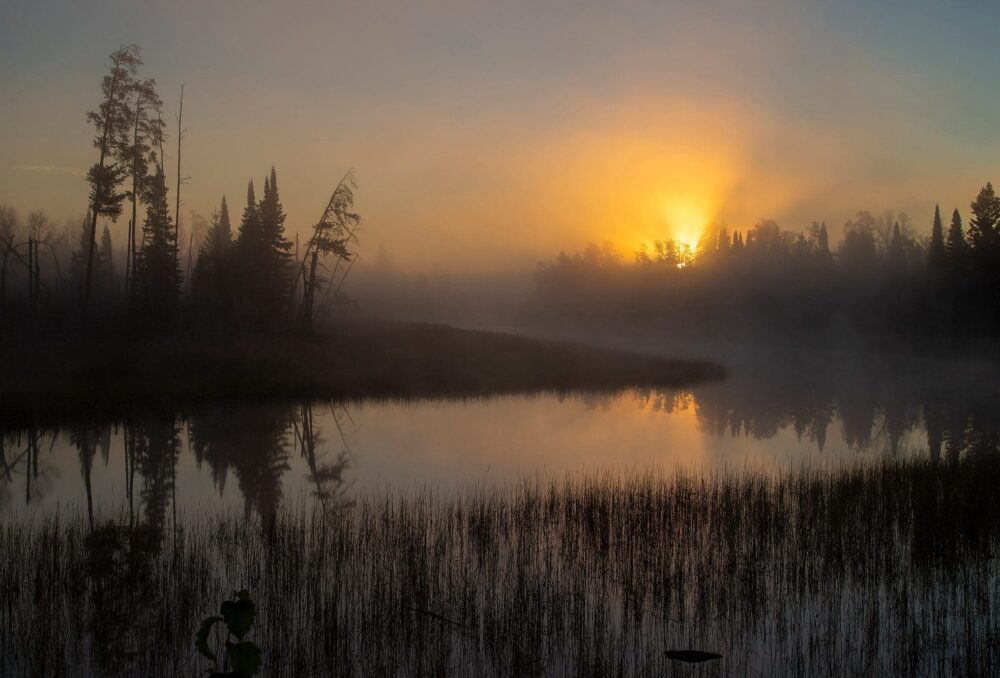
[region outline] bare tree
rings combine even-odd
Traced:
[[[333,284],[340,266],[344,262],[350,263],[356,255],[350,248],[357,240],[356,235],[360,222],[360,216],[353,211],[355,189],[357,185],[353,170],[349,170],[337,185],[321,218],[313,228],[312,235],[307,243],[295,284],[301,278],[303,282],[303,295],[300,316],[301,327],[305,330],[312,329],[315,293],[325,282],[328,287]],[[321,267],[325,269],[325,260],[331,256],[335,257],[336,265],[327,278],[322,277]]]
[[[182,177],[181,172],[181,148],[183,139],[186,131],[182,127],[182,123],[184,92],[184,86],[182,83],[180,91],[180,96],[178,113],[176,117],[177,127],[177,182],[175,200],[175,222],[174,226],[175,232],[174,240],[175,248],[175,255],[179,254],[176,250],[179,246],[179,239],[181,223],[180,215],[181,197],[181,188],[182,184],[187,183],[190,178],[186,176]]]

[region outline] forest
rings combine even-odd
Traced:
[[[822,334],[834,330],[912,335],[994,335],[1000,328],[1000,200],[991,183],[984,185],[971,203],[967,227],[956,207],[946,228],[939,207],[930,221],[929,237],[923,236],[904,213],[888,210],[878,216],[861,210],[844,225],[842,241],[832,246],[826,224],[815,222],[800,232],[781,229],[775,221],[764,219],[744,231],[730,231],[723,224],[707,228],[694,249],[668,239],[636,251],[632,263],[610,244],[590,246],[575,255],[563,254],[539,266],[536,279],[536,312],[571,319],[659,322],[722,331],[733,328]]]
[[[100,86],[100,106],[86,114],[94,132],[95,161],[86,175],[89,192],[86,216],[57,225],[41,211],[31,211],[24,219],[12,205],[0,204],[0,327],[47,334],[73,332],[136,337],[175,331],[272,333],[279,330],[312,331],[314,322],[341,298],[340,288],[354,260],[360,216],[353,211],[355,178],[350,169],[342,176],[305,242],[288,238],[275,167],[265,176],[259,200],[252,178],[248,183],[242,214],[234,229],[225,195],[209,220],[194,214],[185,226],[180,193],[189,180],[183,170],[183,85],[176,117],[174,167],[167,167],[168,127],[155,80],[141,76],[142,58],[138,45],[128,45],[113,52]],[[107,220],[128,219],[126,244],[114,245]],[[168,172],[177,169],[172,196],[168,184]]]
[[[843,225],[840,243],[832,243],[826,222],[814,222],[802,230],[786,230],[768,218],[742,230],[712,223],[693,247],[668,238],[637,249],[630,260],[608,241],[539,264],[531,284],[519,273],[494,276],[406,275],[391,267],[383,246],[372,265],[361,265],[351,296],[343,284],[357,263],[361,216],[354,211],[355,175],[350,169],[337,183],[323,211],[303,242],[288,233],[275,167],[264,178],[260,196],[251,178],[237,219],[224,195],[210,218],[183,214],[181,195],[189,180],[183,170],[183,88],[172,142],[155,80],[141,76],[141,50],[134,44],[114,51],[100,87],[100,105],[88,114],[96,158],[86,177],[90,192],[85,216],[56,223],[40,210],[21,215],[13,205],[0,203],[0,326],[9,333],[85,334],[120,337],[239,334],[310,333],[343,310],[405,319],[531,323],[653,323],[698,332],[722,333],[732,330],[824,334],[832,330],[914,336],[993,336],[1000,328],[1000,199],[989,182],[972,199],[966,222],[956,207],[947,221],[936,207],[927,236],[903,211],[860,211]],[[107,221],[127,220],[126,243],[114,243]],[[175,161],[167,168],[168,145]]]

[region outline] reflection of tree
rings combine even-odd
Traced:
[[[110,425],[79,424],[69,427],[69,434],[70,442],[77,450],[86,497],[88,524],[92,530],[94,526],[94,508],[92,484],[92,476],[93,464],[99,447],[103,448],[103,453],[106,460],[110,443]]]
[[[143,510],[144,527],[152,532],[157,542],[161,541],[166,524],[166,515],[168,506],[176,508],[174,499],[176,471],[180,447],[179,429],[174,418],[143,421],[132,425],[132,448],[131,452],[134,466],[143,480],[141,495]]]
[[[259,405],[223,410],[219,410],[193,415],[190,420],[190,436],[192,449],[199,463],[207,463],[221,494],[230,467],[236,475],[245,503],[245,512],[248,516],[255,509],[263,517],[272,517],[281,503],[282,491],[282,476],[289,467],[288,433],[294,418],[293,408],[282,405]]]
[[[50,454],[59,433],[54,430],[43,430],[37,427],[32,427],[10,433],[0,432],[0,506],[9,505],[13,495],[11,489],[19,475],[24,477],[24,503],[29,504],[42,498],[50,485],[50,464],[40,462],[41,451],[44,446]]]
[[[349,486],[345,478],[345,474],[350,465],[351,450],[349,437],[345,432],[344,418],[354,425],[346,406],[341,406],[339,411],[333,407],[329,409],[343,447],[331,462],[324,459],[327,451],[321,429],[314,422],[313,408],[311,404],[303,403],[300,407],[298,420],[293,423],[296,443],[310,470],[308,478],[315,486],[313,494],[319,502],[322,513],[327,517],[339,506],[345,505],[344,496]]]
[[[838,417],[843,442],[853,450],[883,449],[892,454],[899,453],[907,434],[923,426],[927,437],[927,447],[932,458],[956,461],[964,454],[994,453],[1000,446],[1000,404],[990,391],[991,378],[968,379],[968,375],[938,363],[912,360],[894,364],[889,361],[861,362],[857,365],[817,361],[781,366],[748,366],[724,382],[694,387],[693,397],[699,430],[715,436],[744,436],[765,441],[786,428],[824,449],[830,424]],[[682,401],[676,391],[635,391],[641,405],[670,412]]]
[[[175,506],[174,492],[180,441],[176,421],[172,417],[128,422],[122,427],[127,490],[129,497],[130,518],[127,525],[96,521],[91,480],[94,460],[99,450],[105,461],[109,458],[111,426],[80,425],[70,428],[70,440],[77,450],[87,497],[88,531],[84,544],[86,550],[85,571],[87,576],[90,614],[89,629],[93,634],[94,660],[97,666],[111,676],[136,669],[131,663],[140,639],[136,637],[137,620],[156,615],[158,591],[148,585],[150,556],[160,551],[164,535],[168,506]],[[135,526],[133,489],[136,473],[141,479],[142,524]]]

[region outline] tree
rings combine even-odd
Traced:
[[[829,238],[825,222],[821,223],[815,221],[809,226],[810,244],[814,254],[821,259],[830,259]]]
[[[968,251],[967,244],[963,233],[962,220],[956,207],[953,213],[945,245],[945,256],[947,269],[953,279],[957,279],[962,273],[966,263]]]
[[[261,226],[264,242],[266,246],[265,251],[269,256],[272,273],[277,277],[282,279],[288,274],[286,270],[290,259],[291,242],[286,239],[284,233],[284,224],[286,217],[279,196],[275,169],[272,165],[269,180],[265,179],[264,195],[260,205]]]
[[[162,146],[165,132],[161,117],[162,101],[157,93],[155,80],[149,79],[135,84],[134,91],[132,130],[132,139],[129,148],[129,167],[132,183],[129,195],[131,202],[131,216],[127,238],[125,272],[125,284],[127,293],[135,267],[138,248],[136,239],[137,225],[137,206],[144,184],[148,179],[148,164],[156,161],[155,148]]]
[[[98,253],[98,259],[100,263],[99,275],[95,276],[95,280],[98,280],[101,287],[108,293],[113,292],[115,275],[114,271],[112,238],[107,224],[105,224],[102,232],[101,243]]]
[[[730,247],[730,238],[725,223],[719,229],[717,250],[723,254],[728,254]]]
[[[272,167],[270,177],[265,179],[264,195],[260,202],[256,203],[252,180],[248,187],[248,195],[235,252],[238,269],[240,303],[239,310],[241,317],[256,325],[272,324],[281,317],[286,297],[290,289],[289,268],[291,243],[284,237],[284,224],[285,216],[279,197],[275,171]]]
[[[931,271],[935,273],[939,273],[945,269],[947,258],[943,227],[939,208],[936,204],[930,240],[928,247],[928,266]]]
[[[191,294],[195,305],[207,311],[215,318],[228,316],[228,309],[231,302],[230,271],[230,257],[232,246],[232,233],[228,208],[225,196],[223,196],[219,210],[212,214],[211,222],[199,251],[191,282]]]
[[[818,234],[818,250],[819,254],[829,257],[830,253],[828,231],[824,220],[821,224]]]
[[[252,178],[248,184],[246,205],[241,219],[241,223],[239,232],[238,245],[242,248],[249,248],[252,241],[255,245],[261,237],[260,233],[261,229],[260,209],[256,200],[254,187]]]
[[[8,267],[12,254],[16,259],[15,241],[19,228],[19,220],[17,212],[12,206],[0,204],[0,312],[4,308],[6,300],[7,278]]]
[[[80,228],[78,250],[71,254],[71,281],[76,288],[82,290],[85,284],[90,243],[90,219],[88,214],[88,218],[81,223]],[[103,242],[95,250],[92,262],[92,285],[98,296],[103,296],[108,289],[105,285],[110,276],[108,270],[112,265],[110,253]],[[110,233],[106,223],[102,235],[102,242],[106,234],[110,242]]]
[[[143,197],[146,208],[146,217],[143,229],[143,244],[137,261],[133,293],[133,306],[146,321],[166,326],[171,319],[179,297],[181,279],[175,239],[176,233],[172,227],[168,208],[166,183],[162,165],[157,165],[156,172],[148,183]]]
[[[315,292],[324,281],[329,286],[334,284],[336,275],[341,264],[345,262],[353,262],[354,253],[350,251],[349,246],[356,241],[356,233],[361,217],[353,211],[354,192],[356,181],[352,171],[348,171],[336,187],[321,218],[314,227],[313,232],[307,245],[298,276],[303,278],[303,298],[300,316],[301,327],[307,331],[312,329]],[[319,266],[321,258],[325,259],[332,254],[336,259],[335,268],[325,280],[320,275]]]
[[[989,181],[980,191],[975,199],[971,204],[968,239],[972,256],[977,262],[986,263],[995,255],[998,248],[998,228],[1000,228],[1000,198],[996,194]]]
[[[856,274],[870,274],[874,269],[877,260],[876,239],[876,221],[870,212],[862,211],[857,213],[855,219],[847,222],[844,228],[844,238],[840,246],[839,255],[841,265],[851,270]]]
[[[103,99],[97,110],[87,113],[87,120],[97,129],[93,144],[99,152],[99,159],[90,169],[87,176],[90,187],[90,203],[91,219],[89,227],[83,294],[84,306],[89,300],[96,242],[97,220],[102,215],[115,219],[121,214],[126,194],[119,191],[119,187],[127,174],[130,163],[129,134],[133,117],[130,101],[136,87],[135,77],[142,62],[138,45],[129,45],[120,48],[110,55],[110,66],[108,74],[102,79],[101,90]]]
[[[900,228],[898,221],[894,225],[887,250],[887,257],[890,268],[895,272],[900,271],[906,267],[906,253]]]

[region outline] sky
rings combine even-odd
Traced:
[[[237,222],[251,177],[259,189],[274,164],[290,232],[308,232],[344,171],[354,167],[359,182],[356,207],[363,217],[362,256],[370,260],[380,244],[402,268],[462,271],[528,268],[560,252],[607,240],[629,254],[643,242],[672,237],[691,243],[709,221],[743,230],[761,218],[774,218],[785,229],[800,230],[816,219],[837,229],[859,209],[907,211],[917,231],[928,232],[935,203],[963,211],[984,182],[996,179],[1000,154],[1000,3],[967,0],[614,2],[472,1],[401,2],[79,1],[3,0],[0,14],[0,201],[62,219],[86,210],[85,170],[97,159],[84,113],[99,105],[99,85],[109,54],[121,44],[138,43],[144,51],[143,75],[157,79],[170,129],[167,166],[175,160],[175,115],[180,85],[185,84],[183,173],[192,177],[182,190],[182,223],[191,211],[209,216],[225,193]],[[111,232],[125,233],[124,219]]]

